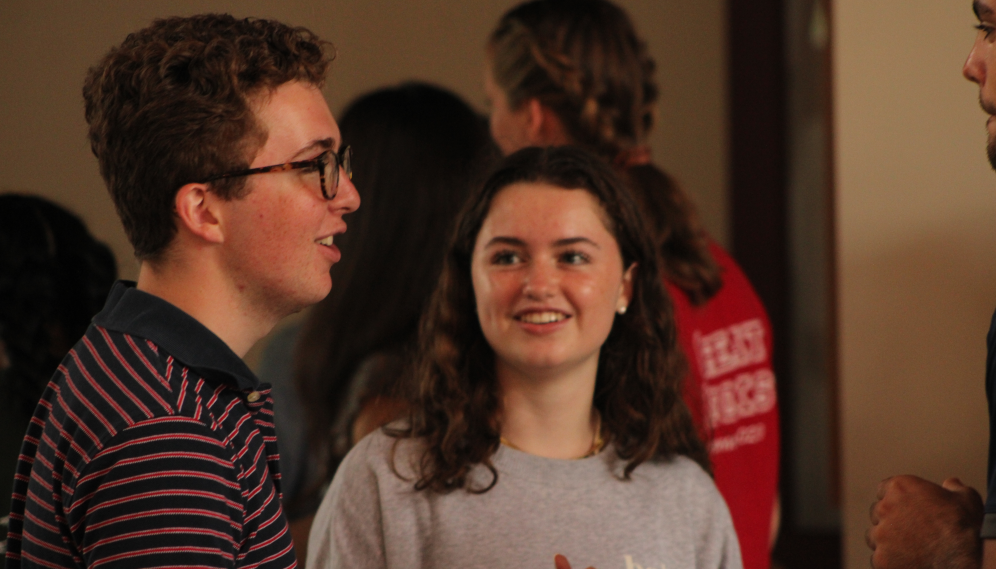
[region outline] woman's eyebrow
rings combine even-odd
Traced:
[[[590,239],[585,237],[572,237],[570,238],[565,238],[557,240],[552,244],[556,247],[559,247],[573,245],[579,243],[586,243],[591,245],[598,249],[600,249],[599,245]]]
[[[490,247],[494,245],[500,244],[523,247],[525,246],[525,242],[519,238],[503,236],[497,236],[488,241],[484,248]]]
[[[578,237],[561,238],[553,242],[552,246],[557,247],[561,247],[573,245],[580,243],[586,243],[598,249],[602,248],[596,242],[586,237]],[[521,239],[515,237],[503,236],[496,236],[487,242],[485,248],[500,244],[514,246],[525,247],[526,243]]]

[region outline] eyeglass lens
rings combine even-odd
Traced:
[[[323,194],[326,199],[333,199],[337,193],[339,180],[339,170],[340,166],[345,172],[349,179],[352,179],[351,160],[351,149],[348,145],[339,153],[330,150],[324,163],[325,164],[323,181],[327,181],[328,187],[322,185]]]
[[[352,151],[350,146],[347,146],[342,153],[341,160],[342,167],[345,172],[350,180],[352,179],[351,158]]]

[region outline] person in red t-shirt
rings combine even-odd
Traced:
[[[745,567],[767,567],[770,548],[776,536],[780,511],[777,502],[779,450],[779,425],[774,373],[771,366],[772,338],[770,325],[765,310],[747,279],[728,253],[713,242],[708,249],[722,271],[722,287],[704,303],[694,305],[689,294],[676,283],[665,279],[674,302],[679,341],[689,360],[689,373],[685,386],[685,398],[708,444],[716,483],[729,506],[739,538]]]
[[[512,8],[500,19],[487,44],[485,90],[491,105],[491,133],[505,154],[527,146],[572,144],[584,147],[616,166],[638,198],[661,253],[664,278],[673,298],[679,337],[690,366],[684,392],[702,438],[708,443],[716,483],[728,505],[739,537],[745,569],[767,569],[778,522],[779,427],[774,375],[771,368],[771,332],[765,310],[736,263],[702,230],[689,199],[663,171],[651,164],[647,138],[653,126],[658,90],[653,75],[655,65],[625,11],[605,0],[532,0]]]

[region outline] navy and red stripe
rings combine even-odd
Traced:
[[[259,381],[220,339],[179,309],[126,283],[118,283],[92,326],[63,361],[40,401],[25,437],[15,478],[6,567],[265,567],[282,568],[295,566],[294,550],[280,498],[277,447],[269,387]]]

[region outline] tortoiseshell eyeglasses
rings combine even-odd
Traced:
[[[335,198],[338,188],[340,167],[344,170],[348,178],[352,180],[351,159],[351,146],[345,146],[337,152],[330,149],[312,159],[231,172],[215,176],[202,181],[204,183],[222,179],[274,172],[281,172],[299,169],[313,169],[319,172],[321,183],[321,191],[323,196],[327,201]],[[331,185],[327,184],[326,180],[331,180]]]

